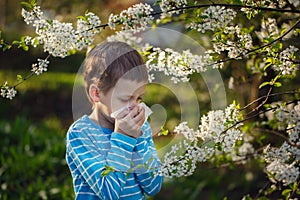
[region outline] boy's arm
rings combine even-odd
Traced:
[[[144,133],[145,137],[143,138],[138,138],[137,140],[137,144],[134,150],[135,150],[133,159],[135,165],[142,164],[142,165],[146,165],[146,167],[141,169],[138,168],[135,173],[136,179],[142,189],[148,196],[152,196],[159,192],[161,188],[163,181],[163,177],[161,176],[157,173],[161,164],[161,163],[158,157],[154,143],[152,137],[152,132],[150,127],[148,123],[146,123],[145,126]]]
[[[74,130],[68,133],[67,144],[67,154],[75,165],[77,169],[94,192],[100,197],[107,199],[119,199],[122,190],[126,182],[126,173],[131,166],[131,162],[132,152],[134,147],[136,143],[136,139],[117,133],[112,133],[110,143],[111,148],[109,150],[106,158],[99,151],[90,139],[86,137],[84,133],[80,133],[79,131]],[[106,165],[113,168],[113,170],[104,176],[101,175],[103,171],[107,169]]]

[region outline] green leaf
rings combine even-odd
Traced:
[[[259,90],[260,89],[265,86],[268,85],[272,84],[269,82],[264,82],[259,86]]]
[[[22,7],[27,11],[29,11],[33,9],[32,5],[30,3],[26,2],[21,2]]]
[[[267,64],[266,64],[263,70],[266,71],[267,68],[272,65],[272,62],[271,62]]]
[[[13,44],[20,44],[21,42],[16,40],[11,43]]]
[[[273,87],[281,87],[282,85],[283,84],[279,82],[275,82],[273,85],[275,86]]]
[[[53,24],[53,20],[45,20],[52,26]]]
[[[158,136],[162,136],[161,135],[167,136],[169,132],[166,128],[165,130],[164,127],[161,127],[161,130],[158,134]]]
[[[290,195],[290,194],[292,191],[292,189],[285,189],[282,193],[282,195],[286,197],[286,199],[288,199]]]
[[[252,17],[251,13],[249,11],[246,15],[246,17],[250,20]]]
[[[161,20],[161,24],[165,24],[172,21],[172,18],[171,17],[167,17]]]
[[[221,151],[223,150],[221,149],[223,149],[221,144],[220,143],[217,147],[218,150]]]
[[[111,171],[110,169],[108,169],[104,170],[101,174],[101,177],[104,177],[108,175]]]
[[[297,182],[294,182],[291,186],[290,184],[290,188],[294,191],[298,190],[297,189]]]
[[[17,77],[17,81],[22,81],[23,79],[23,77],[22,76],[18,74]]]
[[[186,29],[186,32],[189,32],[193,30],[193,28],[189,27]]]
[[[85,20],[87,19],[83,16],[78,16],[75,18]]]
[[[154,2],[154,5],[158,5],[163,1],[161,0],[156,0],[158,1]]]
[[[106,168],[101,174],[101,177],[107,176],[110,172],[114,172],[115,171],[113,167],[105,165],[105,169]]]
[[[20,46],[18,47],[21,47],[24,51],[28,51],[29,49],[30,48],[26,45],[24,44]]]
[[[37,0],[30,0],[30,3],[33,7],[34,5],[35,7]]]

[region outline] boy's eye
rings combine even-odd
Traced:
[[[139,103],[140,102],[141,102],[143,98],[144,97],[140,97],[137,99]]]

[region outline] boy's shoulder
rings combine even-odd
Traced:
[[[69,128],[69,130],[76,129],[83,127],[90,126],[90,121],[89,123],[88,117],[87,115],[83,115],[83,116],[77,119],[77,120],[73,122]]]
[[[81,117],[74,122],[73,123],[69,128],[68,130],[68,134],[79,134],[79,133],[92,131],[97,129],[97,128],[89,118],[87,115],[85,115]]]

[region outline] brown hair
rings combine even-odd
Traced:
[[[141,56],[137,51],[127,44],[122,42],[103,42],[92,49],[84,61],[83,66],[83,73],[84,79],[85,89],[89,98],[89,88],[92,83],[97,85],[101,92],[106,93],[112,88],[114,87],[117,82],[121,77],[127,79],[140,82],[148,80],[148,75],[146,67],[144,62]]]

